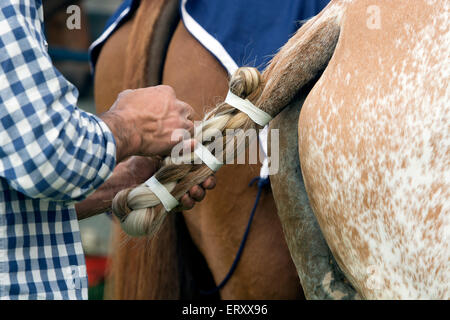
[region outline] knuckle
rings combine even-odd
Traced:
[[[199,191],[196,192],[195,196],[197,200],[201,200],[203,197],[203,192],[199,190]]]
[[[194,111],[193,107],[186,103],[186,107],[188,114],[193,114],[194,112]]]
[[[189,193],[192,197],[193,194],[194,196],[197,190],[197,186],[193,186],[190,190]]]
[[[192,197],[195,198],[197,200],[201,200],[203,198],[204,194],[204,192],[202,188],[198,186],[196,186],[193,188]]]
[[[134,91],[135,90],[129,89],[127,89],[122,91],[118,94],[118,98],[121,98],[128,95],[130,93]]]
[[[184,208],[185,206],[186,210],[192,209],[194,206],[194,200],[193,200],[187,196],[186,197],[183,202],[184,204]]]
[[[198,201],[199,201],[203,200],[206,194],[205,195],[205,191],[201,191],[198,197]]]
[[[205,188],[206,189],[210,190],[214,188],[216,185],[216,178],[214,176],[210,176],[210,177],[206,179],[203,185]]]
[[[178,128],[181,128],[189,131],[189,130],[193,128],[193,123],[191,121],[181,118],[179,118],[176,124]]]
[[[188,120],[189,121],[185,121],[186,127],[190,129],[194,127],[194,126],[193,122]]]
[[[176,102],[177,106],[184,112],[189,113],[189,112],[193,112],[193,108],[187,103],[181,100],[177,99]]]
[[[159,88],[164,92],[169,95],[175,96],[175,91],[172,86],[166,85],[159,85],[158,88]]]

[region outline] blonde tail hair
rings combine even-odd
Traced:
[[[132,236],[153,236],[157,233],[167,216],[167,212],[159,199],[146,184],[142,184],[136,187],[123,190],[116,195],[112,204],[112,211],[118,217],[125,232]],[[208,177],[214,173],[206,164],[175,164],[170,157],[166,157],[161,168],[154,175],[159,182],[178,200],[192,187],[203,182]],[[226,129],[240,129],[245,130],[258,127],[246,114],[223,102],[206,115],[200,127],[203,140],[207,140],[213,131],[220,131],[224,137]],[[262,77],[256,68],[243,67],[238,69],[232,77],[229,84],[231,92],[243,99],[247,99],[254,103],[261,93],[263,88]],[[234,149],[230,157],[237,157],[239,152],[233,152],[240,149],[241,145],[233,145]],[[226,147],[224,147],[223,155],[214,155],[227,159]],[[190,160],[194,159],[194,152],[187,156]],[[201,141],[206,147],[210,144]],[[231,141],[225,141],[226,144]]]

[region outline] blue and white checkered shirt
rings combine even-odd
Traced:
[[[74,203],[83,199],[101,185],[110,175],[115,165],[116,148],[113,135],[105,123],[95,116],[81,111],[76,106],[78,91],[53,66],[46,49],[46,43],[43,31],[43,13],[41,0],[0,0],[0,251],[0,299],[87,299],[87,275]]]

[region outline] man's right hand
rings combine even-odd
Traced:
[[[160,85],[162,86],[151,87],[133,90],[126,90],[119,94],[118,98],[109,111],[99,116],[108,126],[113,133],[116,140],[117,150],[117,163],[131,155],[137,155],[152,156],[159,155],[163,156],[169,154],[170,150],[182,139],[172,140],[172,132],[177,129],[183,129],[192,133],[193,127],[193,123],[191,117],[194,111],[188,104],[177,99],[174,90],[168,86]]]

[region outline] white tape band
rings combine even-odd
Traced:
[[[258,108],[254,105],[247,99],[243,99],[234,94],[230,90],[224,102],[247,114],[254,122],[264,127],[273,118],[269,114]]]
[[[195,155],[197,155],[211,170],[215,172],[219,170],[222,167],[223,163],[216,158],[209,150],[209,149],[200,143],[197,143],[196,147],[194,151]]]
[[[176,198],[172,196],[168,190],[157,180],[155,176],[150,177],[145,183],[156,196],[158,197],[165,208],[167,212],[169,212],[173,209],[179,205],[179,203]]]

